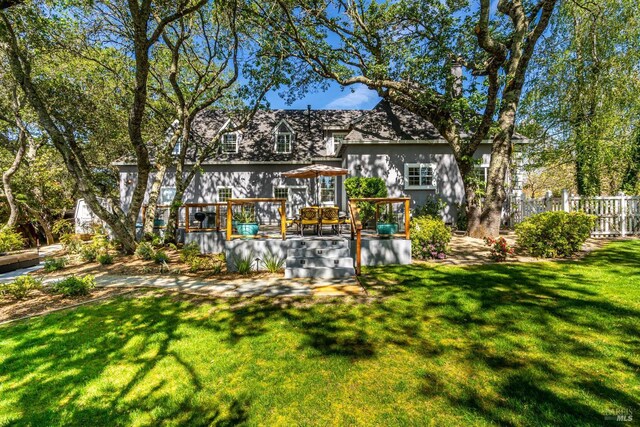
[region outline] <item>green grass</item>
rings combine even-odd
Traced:
[[[367,303],[338,303],[280,307],[259,299],[238,306],[237,302],[190,302],[159,294],[137,299],[124,298],[54,314],[0,328],[0,425],[230,425],[240,423],[270,425],[312,424],[409,425],[603,425],[607,410],[630,409],[636,421],[640,414],[640,241],[617,242],[581,261],[460,267],[402,266],[367,270],[366,281],[377,298]]]

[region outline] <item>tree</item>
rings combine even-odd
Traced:
[[[473,236],[496,235],[499,231],[502,206],[506,196],[505,182],[512,156],[512,137],[521,94],[530,60],[538,40],[546,29],[558,0],[544,0],[533,2],[500,0],[495,11],[490,0],[482,0],[468,8],[463,2],[454,2],[406,0],[387,3],[365,0],[298,1],[274,0],[270,2],[250,2],[255,12],[256,21],[267,27],[274,35],[269,51],[279,50],[298,60],[318,76],[332,80],[344,86],[363,84],[376,91],[381,97],[430,121],[451,147],[464,183],[469,232]],[[473,156],[481,141],[493,137],[492,154],[484,203],[478,195],[478,182],[475,178]],[[452,68],[460,67],[461,71],[451,72]]]
[[[144,233],[151,233],[160,189],[166,170],[173,165],[176,169],[175,180],[176,192],[170,206],[169,219],[164,237],[171,241],[175,236],[175,226],[184,193],[205,160],[211,157],[219,146],[218,142],[223,132],[231,132],[243,127],[261,105],[264,95],[277,83],[279,61],[258,61],[249,54],[251,50],[249,40],[243,35],[249,31],[235,2],[206,5],[191,16],[182,18],[165,28],[162,39],[154,52],[154,60],[150,68],[153,78],[151,90],[163,104],[168,105],[167,126],[169,132],[156,145],[155,172],[148,196]],[[195,118],[206,108],[217,108],[233,119],[233,123],[203,139],[192,129]],[[250,57],[250,62],[243,63],[240,54]],[[195,154],[194,162],[187,167],[187,161]],[[238,80],[242,73],[245,77],[244,82],[239,85]]]
[[[155,5],[149,0],[123,2],[115,1],[89,2],[87,15],[64,25],[60,25],[60,18],[50,13],[48,8],[29,5],[0,12],[0,39],[12,73],[25,95],[27,101],[37,116],[39,123],[63,158],[66,166],[76,182],[79,192],[93,211],[108,224],[125,252],[132,253],[136,246],[135,225],[146,190],[150,166],[149,155],[143,133],[146,116],[150,53],[152,46],[158,41],[167,25],[201,7],[207,0],[172,2],[161,2]],[[100,203],[95,187],[95,171],[90,168],[78,138],[79,130],[64,114],[59,114],[44,95],[45,89],[40,82],[34,79],[33,72],[34,54],[42,55],[53,45],[57,44],[62,36],[73,44],[73,39],[67,28],[80,29],[89,24],[93,27],[86,33],[100,49],[101,56],[89,59],[101,64],[104,53],[111,46],[124,46],[120,57],[133,57],[133,84],[127,124],[129,140],[138,168],[138,178],[133,191],[132,203],[125,214],[116,203],[110,209]],[[34,43],[41,43],[38,47],[46,49],[35,49]],[[55,33],[61,29],[66,30],[65,34]],[[81,8],[75,12],[83,12]]]
[[[573,165],[578,194],[590,196],[606,193],[615,194],[624,184],[625,175],[632,158],[640,108],[640,79],[637,72],[640,62],[640,25],[637,14],[637,2],[627,0],[575,0],[563,2],[550,27],[550,36],[542,44],[538,54],[534,57],[531,77],[523,103],[526,121],[539,124],[539,132],[531,135],[536,142],[534,148],[534,161],[551,169],[568,162]]]

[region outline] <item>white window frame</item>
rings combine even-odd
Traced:
[[[405,163],[404,172],[404,188],[407,190],[435,190],[436,186],[436,178],[435,174],[436,168],[436,163]],[[430,168],[432,172],[431,177],[432,175],[431,185],[409,185],[409,168],[419,168],[420,177],[422,177],[422,168]]]
[[[177,142],[176,143],[173,148],[172,153],[173,156],[177,156],[180,155],[182,142],[182,137],[179,137]]]
[[[324,176],[319,178],[318,186],[325,178],[328,178],[332,180],[333,184],[333,191],[332,200],[328,201],[323,200],[323,188],[324,187],[320,186],[320,200],[319,202],[321,206],[334,206],[338,203],[336,202],[337,186],[337,177],[333,176]]]
[[[175,198],[176,188],[172,186],[165,186],[160,188],[160,190],[158,200],[158,205],[168,205],[172,203],[174,196]],[[165,201],[164,195],[166,190],[173,190],[173,194],[171,198],[171,200]]]
[[[231,132],[229,133],[225,133],[221,136],[221,140],[222,152],[228,154],[234,153],[238,153],[239,147],[239,133],[237,132]],[[225,141],[228,135],[229,136],[231,135],[235,136],[235,150],[229,152],[226,148],[226,143]]]
[[[278,154],[287,154],[291,153],[295,137],[295,133],[289,124],[285,119],[281,119],[278,123],[273,129],[272,132],[274,135],[274,152]],[[288,136],[289,140],[289,151],[278,151],[278,137],[281,136]],[[279,131],[279,130],[283,124],[289,131],[283,132]]]
[[[342,140],[344,141],[344,137],[346,137],[348,133],[349,132],[336,131],[331,133],[330,137],[327,140],[328,144],[327,145],[327,154],[332,155],[330,154],[335,154],[337,145],[335,139],[336,136],[342,136]]]
[[[274,186],[273,189],[273,196],[274,198],[278,198],[278,196],[276,194],[276,190],[282,189],[286,189],[287,191],[286,203],[290,203],[291,202],[290,197],[291,197],[291,193],[290,191],[291,187],[287,186]]]
[[[233,198],[233,187],[227,186],[220,186],[216,187],[216,197],[218,202],[226,202],[226,200],[220,200],[220,190],[230,190],[230,196],[227,198]]]
[[[279,154],[287,154],[292,152],[293,138],[293,133],[289,132],[276,132],[275,138],[275,142],[274,151]],[[288,151],[279,151],[278,148],[278,139],[280,136],[287,137],[289,138],[288,145]],[[286,141],[285,143],[285,148],[286,146]]]
[[[487,184],[488,179],[488,175],[489,165],[487,164],[480,164],[478,165],[474,165],[474,171],[479,178],[479,173],[482,173],[482,179],[481,177],[485,189]]]

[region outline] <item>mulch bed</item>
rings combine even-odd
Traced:
[[[180,261],[180,251],[163,248],[170,259],[166,266],[158,265],[152,260],[143,260],[134,255],[115,255],[113,264],[107,265],[101,265],[96,262],[85,262],[77,255],[67,254],[63,251],[56,253],[53,257],[67,256],[68,262],[67,266],[59,271],[47,273],[43,270],[39,270],[30,274],[44,278],[65,277],[71,275],[77,275],[81,276],[89,274],[96,276],[106,275],[129,276],[179,276],[200,279],[231,280],[241,278],[261,278],[278,277],[282,275],[263,272],[255,272],[248,275],[241,275],[237,273],[227,272],[224,262],[221,273],[216,273],[210,269],[206,269],[194,272],[189,272],[189,265]],[[200,255],[204,257],[216,257],[216,255]]]
[[[107,297],[113,297],[131,292],[135,288],[122,288],[97,288],[91,291],[89,295],[74,297],[65,297],[61,295],[48,293],[45,291],[32,291],[24,300],[17,300],[9,295],[0,296],[0,323],[7,321],[35,315],[44,314],[50,311],[72,306],[82,303]]]

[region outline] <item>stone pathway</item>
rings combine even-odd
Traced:
[[[173,276],[126,276],[105,275],[96,277],[96,285],[102,287],[141,287],[151,287],[224,297],[262,296],[271,297],[320,296],[337,296],[364,295],[365,291],[355,278],[337,279],[295,279],[273,278],[261,279],[246,278],[220,281],[214,280],[200,280],[187,277]],[[45,285],[62,279],[62,277],[45,279]]]

